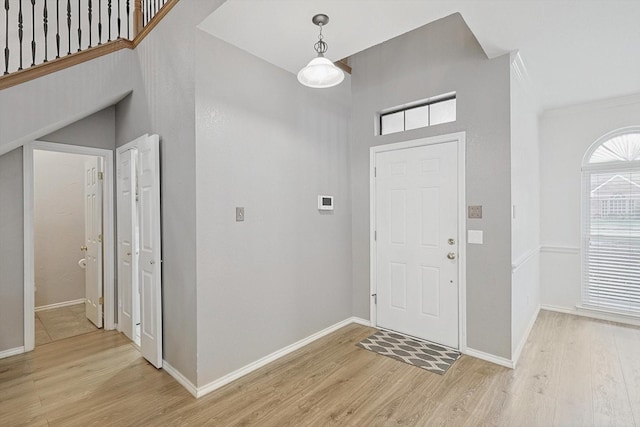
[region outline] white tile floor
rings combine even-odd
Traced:
[[[85,317],[85,305],[83,303],[70,306],[35,312],[35,342],[36,346],[50,342],[94,331],[98,329]]]

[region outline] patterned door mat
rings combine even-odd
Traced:
[[[441,375],[445,373],[460,356],[460,352],[456,350],[426,341],[419,340],[415,338],[384,330],[381,330],[363,340],[356,345],[365,349]]]

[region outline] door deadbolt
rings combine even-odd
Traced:
[[[454,260],[456,258],[456,254],[452,252],[451,252],[447,254],[447,258],[451,260]]]
[[[454,245],[455,243],[455,239],[451,238],[448,239],[448,244],[450,245]]]

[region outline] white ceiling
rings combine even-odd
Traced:
[[[333,60],[338,60],[455,12],[460,12],[490,58],[515,50],[519,51],[536,91],[540,107],[545,109],[640,92],[640,0],[228,0],[202,22],[199,28],[292,73],[297,73],[314,55],[313,45],[317,40],[317,27],[310,22],[315,13],[329,14],[330,22],[323,31],[329,49],[326,56]]]

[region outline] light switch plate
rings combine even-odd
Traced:
[[[468,206],[468,218],[471,219],[481,219],[482,217],[482,206],[480,205],[477,205],[473,206]]]
[[[245,214],[244,207],[236,207],[236,222],[240,222],[244,221],[245,218]]]
[[[483,231],[481,230],[468,230],[467,243],[472,244],[483,244]]]

